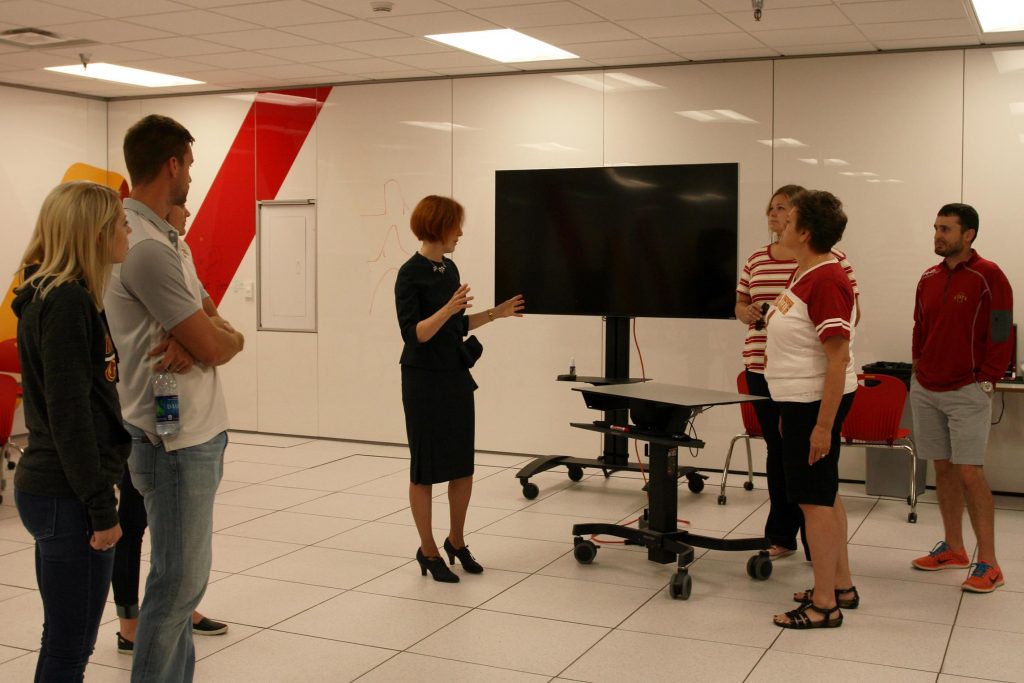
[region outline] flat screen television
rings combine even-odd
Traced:
[[[495,210],[495,299],[500,302],[517,293],[524,294],[529,314],[543,314],[726,319],[734,316],[737,271],[738,197],[738,163],[723,163],[497,171]]]

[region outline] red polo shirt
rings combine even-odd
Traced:
[[[948,391],[957,389],[975,381],[996,381],[1004,376],[1011,354],[1011,334],[998,343],[992,341],[994,311],[1000,311],[1007,315],[1012,311],[1012,290],[1006,277],[996,264],[981,257],[972,248],[971,257],[951,270],[943,261],[925,271],[918,284],[915,305],[912,356],[917,365],[916,378],[921,386],[931,391]]]

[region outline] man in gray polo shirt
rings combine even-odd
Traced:
[[[189,190],[193,137],[181,124],[165,116],[149,115],[130,128],[124,139],[125,161],[133,188],[124,210],[133,232],[126,261],[114,269],[104,302],[123,371],[118,389],[127,428],[134,438],[129,464],[133,482],[144,498],[151,537],[151,564],[134,647],[132,683],[192,681],[195,663],[191,616],[206,589],[211,562],[213,500],[222,475],[228,420],[217,368],[242,350],[244,338],[225,321],[204,311],[201,286],[190,260],[185,258],[176,230],[164,220],[172,205],[183,203]],[[156,435],[153,375],[156,370],[174,372],[178,387],[181,428],[177,434],[161,438]]]

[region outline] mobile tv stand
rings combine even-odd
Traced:
[[[770,542],[766,537],[726,539],[698,535],[677,528],[678,497],[677,488],[680,475],[689,476],[689,467],[678,466],[678,447],[701,448],[705,443],[688,437],[684,429],[691,416],[707,407],[759,400],[754,396],[656,383],[652,382],[573,389],[582,393],[588,408],[600,410],[626,410],[632,422],[628,432],[618,432],[626,438],[644,441],[649,461],[648,504],[639,528],[607,523],[573,524],[574,558],[581,564],[590,564],[596,556],[598,545],[582,536],[600,534],[623,538],[627,544],[647,547],[649,560],[663,564],[678,562],[678,569],[669,584],[670,596],[686,600],[691,593],[692,581],[687,570],[694,560],[694,547],[725,551],[758,551],[747,562],[747,573],[752,579],[765,580],[772,574],[772,563],[768,553]],[[613,430],[600,424],[572,423],[573,427],[607,434]]]
[[[641,472],[643,467],[638,463],[631,462],[629,456],[628,439],[619,432],[609,429],[602,432],[604,436],[602,454],[595,459],[579,458],[563,455],[539,456],[520,469],[516,476],[521,483],[523,496],[533,501],[539,494],[539,487],[530,481],[531,477],[556,467],[565,466],[572,481],[580,481],[583,477],[585,468],[600,469],[606,478],[614,472],[622,471]],[[557,381],[577,382],[598,386],[641,383],[648,380],[629,377],[630,335],[628,317],[610,316],[605,318],[604,376],[558,375]],[[628,424],[628,410],[611,409],[604,412],[604,424],[622,426]],[[703,490],[705,478],[693,468],[687,468],[681,476],[686,476],[690,490],[696,493]]]

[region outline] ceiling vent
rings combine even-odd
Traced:
[[[25,49],[45,49],[55,47],[64,47],[91,44],[95,41],[67,37],[43,29],[31,28],[18,28],[0,32],[0,44],[11,45]]]

